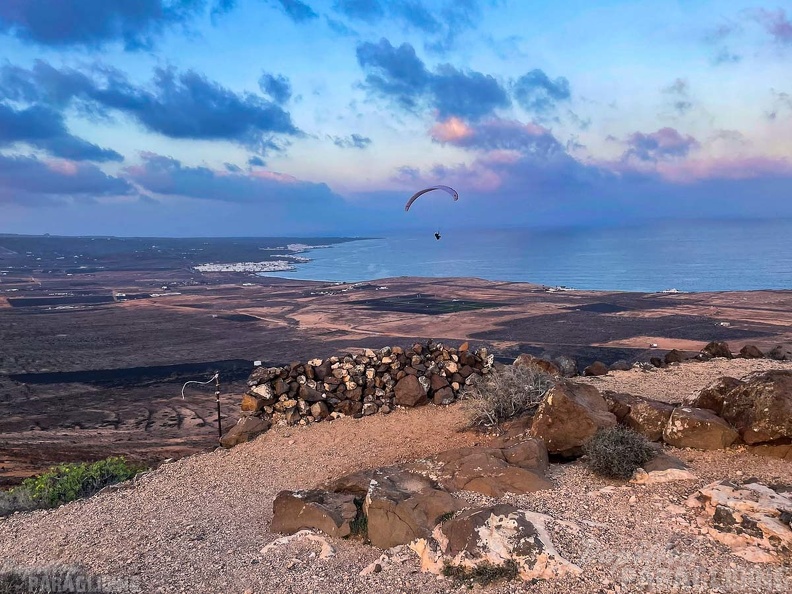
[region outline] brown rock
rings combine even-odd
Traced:
[[[434,482],[422,476],[398,469],[381,469],[373,474],[363,507],[367,520],[368,536],[372,545],[384,549],[408,543],[418,538],[426,538],[444,514],[460,510],[465,505],[463,501],[438,488]]]
[[[454,393],[451,387],[449,386],[436,391],[435,390],[433,397],[433,403],[436,405],[444,405],[451,404],[454,400]]]
[[[530,354],[522,353],[517,357],[513,363],[514,367],[520,367],[533,368],[554,377],[562,377],[562,371],[558,364],[552,361],[536,357]]]
[[[792,359],[792,346],[788,345],[777,345],[768,352],[766,356],[771,359],[783,361],[784,360],[788,361]]]
[[[499,504],[494,506],[467,510],[435,527],[431,539],[421,539],[411,544],[410,548],[420,556],[422,570],[440,574],[448,567],[462,567],[469,571],[479,568],[491,571],[493,566],[504,567],[507,563],[515,567],[520,578],[527,582],[557,578],[568,574],[579,575],[583,572],[579,567],[563,559],[554,548],[545,525],[547,516],[521,510],[507,504]]]
[[[749,446],[748,450],[752,453],[756,455],[771,457],[780,459],[792,462],[792,444],[782,444],[778,445],[765,445]]]
[[[608,367],[603,363],[599,361],[595,361],[595,362],[585,368],[583,374],[585,376],[599,376],[606,375],[609,371]]]
[[[576,456],[582,453],[582,445],[595,434],[598,429],[617,425],[616,417],[608,411],[607,404],[597,389],[590,385],[578,384],[567,381],[563,381],[556,384],[547,394],[537,410],[531,428],[532,435],[543,440],[550,454],[559,454],[565,456]]]
[[[760,349],[754,345],[749,344],[742,347],[739,353],[739,357],[747,359],[764,358],[764,355]]]
[[[469,349],[469,343],[466,341],[461,344],[458,349],[459,352],[466,351],[470,350]]]
[[[347,416],[353,416],[357,414],[362,412],[363,403],[355,400],[345,400],[340,402],[334,407],[335,411],[339,412]]]
[[[792,439],[792,370],[775,370],[755,373],[743,378],[743,382],[725,395],[721,412],[721,417],[735,427],[746,444],[755,444],[782,439]]]
[[[432,391],[437,391],[446,388],[450,387],[448,380],[444,377],[438,374],[432,374],[430,377],[430,387]]]
[[[665,354],[664,361],[667,365],[674,363],[681,363],[688,360],[693,358],[696,355],[675,349],[674,349]]]
[[[300,422],[301,416],[297,408],[291,408],[286,410],[284,414],[284,419],[288,425],[295,425]]]
[[[269,420],[258,417],[250,416],[246,416],[239,419],[236,425],[229,430],[221,439],[221,445],[226,448],[230,448],[234,446],[251,440],[265,432],[270,428],[271,424]]]
[[[722,419],[709,410],[689,407],[681,406],[674,410],[664,431],[663,438],[667,444],[677,447],[687,447],[705,450],[723,449],[734,443],[739,437],[737,431]]]
[[[607,390],[606,390],[601,393],[607,404],[609,412],[615,415],[619,423],[622,423],[630,411],[632,406],[638,399],[637,397],[626,393],[619,393]]]
[[[242,396],[241,411],[255,414],[261,411],[264,407],[273,403],[273,401],[269,401],[252,394],[246,394]]]
[[[425,389],[421,384],[415,375],[406,375],[398,381],[395,387],[395,405],[411,407],[422,405],[427,403],[427,393]]]
[[[462,490],[478,492],[491,497],[500,497],[507,493],[523,494],[552,488],[552,483],[543,477],[542,460],[531,461],[526,458],[523,462],[527,467],[533,464],[534,470],[512,465],[507,462],[503,449],[474,447],[471,448],[461,448],[444,452],[432,458],[433,464],[431,470],[442,486],[452,492]],[[520,457],[515,451],[514,456]]]
[[[539,471],[543,474],[547,471],[549,464],[547,448],[542,440],[531,438],[526,438],[514,444],[501,449],[507,463],[526,469]]]
[[[721,342],[713,341],[706,345],[701,352],[713,358],[717,357],[721,357],[729,359],[734,358],[730,350],[729,345],[725,342]]]
[[[319,419],[326,419],[329,415],[329,410],[327,405],[323,402],[315,402],[310,408],[310,412],[313,417]]]
[[[628,371],[632,368],[631,364],[624,360],[618,360],[610,365],[609,368],[610,371]]]
[[[633,430],[643,435],[650,441],[660,441],[663,436],[664,430],[675,408],[674,405],[659,401],[650,399],[638,398],[631,406],[629,412],[624,419],[624,423]]]
[[[554,361],[558,366],[561,371],[562,377],[573,377],[578,375],[578,369],[576,361],[572,358],[566,355],[562,355],[554,358]]]
[[[287,534],[292,534],[305,529],[317,529],[332,537],[345,537],[351,535],[351,522],[355,520],[358,511],[353,494],[333,493],[317,490],[308,491],[281,491],[276,497],[273,504],[273,518],[271,527],[272,531]]]
[[[720,415],[726,395],[737,387],[744,383],[736,378],[728,377],[721,377],[708,385],[704,388],[695,396],[685,400],[685,404],[691,407],[710,410],[716,414]]]

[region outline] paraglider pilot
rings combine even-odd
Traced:
[[[436,240],[440,240],[441,239],[441,235],[438,230],[438,232],[435,232],[434,235]]]

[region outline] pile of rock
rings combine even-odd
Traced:
[[[756,346],[750,344],[746,345],[735,355],[726,342],[713,341],[709,343],[699,352],[682,351],[674,349],[665,354],[664,358],[652,357],[649,361],[656,367],[666,367],[671,364],[689,361],[708,361],[714,358],[722,358],[731,359],[736,358],[753,359],[764,358],[781,361],[792,361],[792,346],[786,345],[777,345],[765,353]]]
[[[361,417],[379,412],[387,414],[397,406],[413,407],[432,402],[439,405],[452,403],[464,387],[492,369],[493,359],[485,347],[473,352],[467,342],[455,349],[430,340],[426,344],[416,343],[411,348],[386,347],[376,351],[368,349],[341,357],[335,356],[325,359],[314,359],[305,363],[295,362],[283,367],[257,367],[248,379],[249,390],[242,399],[242,416],[236,426],[223,437],[223,446],[229,447],[248,440],[269,429],[272,423],[306,424],[344,416]]]
[[[503,438],[491,447],[467,448],[447,451],[431,458],[396,466],[362,471],[348,475],[313,490],[279,492],[273,504],[272,531],[296,535],[307,529],[319,530],[330,536],[341,537],[364,533],[372,545],[389,550],[406,545],[420,558],[422,570],[440,573],[448,565],[470,570],[482,565],[503,566],[508,562],[513,563],[517,574],[525,580],[548,579],[569,573],[581,573],[579,568],[561,558],[554,548],[544,524],[553,518],[506,505],[472,507],[455,493],[469,491],[500,498],[507,493],[523,494],[553,488],[552,483],[544,476],[548,466],[548,455],[542,441],[524,436]]]
[[[678,406],[634,395],[604,391],[602,396],[607,404],[608,411],[614,415],[617,421],[630,427],[653,441],[662,441],[674,447],[687,447],[706,450],[721,449],[736,444],[745,444],[754,448],[756,452],[792,460],[792,371],[773,370],[749,374],[741,379],[721,377]],[[582,422],[580,412],[574,416],[578,425]]]

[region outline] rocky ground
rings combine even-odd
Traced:
[[[192,456],[166,465],[138,479],[134,487],[110,492],[54,510],[18,514],[0,521],[0,557],[14,563],[33,567],[57,562],[82,564],[93,574],[130,577],[142,592],[251,592],[255,593],[444,592],[461,591],[453,581],[419,571],[417,560],[408,556],[402,561],[383,565],[381,572],[359,575],[364,568],[380,557],[382,551],[355,540],[332,540],[336,556],[321,560],[319,543],[299,538],[261,553],[261,549],[281,536],[269,532],[274,497],[280,490],[308,488],[350,472],[424,457],[456,447],[487,443],[491,437],[465,430],[466,418],[462,403],[446,407],[429,406],[356,420],[348,418],[296,428],[276,427],[256,440],[233,449]],[[503,497],[500,501],[553,517],[547,528],[560,555],[583,569],[582,575],[528,585],[519,581],[488,586],[490,592],[788,592],[792,571],[790,566],[751,564],[703,534],[695,521],[695,512],[683,504],[696,490],[716,480],[755,477],[768,484],[790,483],[792,468],[788,462],[754,455],[742,449],[706,452],[668,448],[690,466],[696,480],[644,486],[605,480],[590,473],[581,461],[552,465],[548,474],[554,488],[527,495]],[[677,402],[723,374],[738,377],[750,371],[772,368],[792,369],[792,363],[761,360],[738,360],[683,364],[660,370],[617,372],[603,378],[580,379],[598,387]],[[492,498],[471,494],[464,496],[471,504],[494,503]]]

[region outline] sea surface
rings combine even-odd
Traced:
[[[434,238],[434,228],[421,233],[397,234],[375,239],[360,240],[307,251],[310,262],[298,264],[293,272],[261,273],[267,276],[340,282],[358,282],[397,276],[450,277],[476,277],[492,280],[531,282],[548,286],[563,286],[576,289],[654,292],[673,289],[692,292],[773,289],[792,289],[792,220],[726,221],[667,222],[618,228],[572,229],[446,230],[439,241]]]

